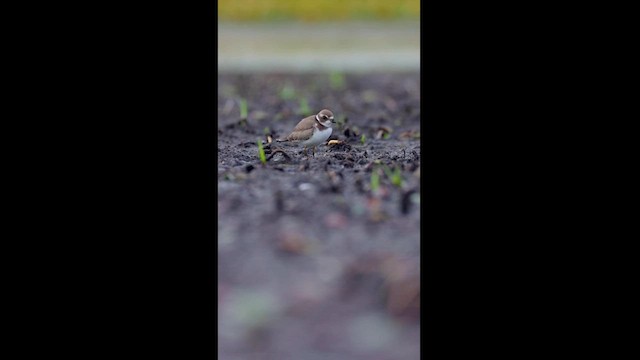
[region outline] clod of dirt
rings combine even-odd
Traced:
[[[399,139],[404,140],[415,140],[420,139],[420,132],[415,130],[407,130],[409,131],[405,131],[399,134]]]
[[[302,234],[295,232],[287,232],[280,235],[280,238],[277,243],[277,248],[281,251],[291,254],[298,255],[303,253],[307,250],[309,246],[308,241]]]
[[[412,319],[414,321],[418,321],[420,308],[420,287],[419,266],[414,260],[401,257],[390,253],[381,252],[361,256],[348,265],[343,275],[343,286],[342,295],[348,297],[354,294],[356,290],[362,291],[366,288],[369,293],[375,293],[378,297],[375,302],[384,307],[387,312],[394,316]]]
[[[381,273],[384,278],[387,291],[386,302],[387,311],[391,314],[397,316],[409,317],[415,320],[419,319],[420,303],[420,288],[419,267],[414,261],[408,261],[397,256],[390,256],[383,260],[380,269]]]
[[[366,193],[366,189],[363,181],[362,178],[358,177],[354,182],[355,187],[357,191],[361,194],[362,194]]]
[[[375,139],[387,138],[392,131],[392,130],[390,127],[386,126],[379,126],[376,132]]]
[[[341,173],[337,173],[334,171],[328,171],[327,174],[329,178],[330,189],[329,189],[331,192],[338,193],[340,192],[342,188],[343,176]]]
[[[347,144],[342,141],[328,145],[330,146],[328,150],[332,152],[335,151],[351,151],[352,149],[351,145]],[[336,140],[331,140],[334,141],[338,141]]]
[[[341,294],[344,301],[359,292],[365,292],[371,295],[375,295],[373,299],[376,304],[383,305],[385,300],[384,287],[384,279],[381,275],[379,269],[379,264],[381,255],[377,254],[361,256],[347,266],[343,274]]]
[[[272,150],[271,154],[265,159],[268,161],[269,161],[277,154],[282,154],[287,160],[291,160],[291,157],[283,150],[279,148]]]
[[[412,203],[411,202],[411,196],[416,192],[413,188],[403,194],[401,198],[400,205],[401,214],[406,215],[410,213]]]
[[[246,172],[249,173],[255,169],[256,168],[252,165],[250,164],[246,166],[245,169]]]
[[[358,135],[357,133],[350,128],[348,127],[346,127],[343,133],[347,138],[353,137],[357,137]]]

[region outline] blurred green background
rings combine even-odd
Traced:
[[[352,0],[348,1],[324,0],[303,1],[299,0],[218,0],[218,21],[240,22],[249,21],[265,22],[276,21],[327,22],[357,20],[419,20],[420,12],[420,0]]]

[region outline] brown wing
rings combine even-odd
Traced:
[[[293,130],[293,132],[289,135],[288,135],[286,139],[292,141],[301,140],[305,140],[311,137],[313,133],[314,125],[316,121],[315,115],[306,118],[300,121]]]
[[[295,130],[289,135],[288,135],[286,139],[290,141],[297,141],[309,139],[313,134],[314,129],[312,126],[311,128],[304,130],[295,131]]]
[[[296,131],[307,130],[312,128],[316,121],[315,119],[315,115],[314,115],[306,118],[305,118],[299,122],[293,130],[294,132]]]

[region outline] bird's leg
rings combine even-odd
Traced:
[[[313,146],[313,157],[315,157],[316,147],[317,146]]]
[[[303,151],[305,156],[307,156],[307,146],[304,146],[304,150]]]

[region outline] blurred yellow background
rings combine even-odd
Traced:
[[[419,20],[420,14],[420,0],[351,0],[345,1],[331,0],[218,0],[218,20],[223,21],[286,21],[323,22],[329,22],[355,20]]]

